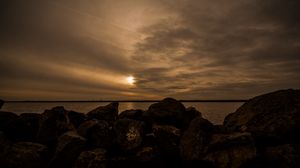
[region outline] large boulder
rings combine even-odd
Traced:
[[[49,157],[49,152],[47,147],[41,144],[34,143],[28,142],[19,142],[17,143],[12,145],[10,149],[8,151],[5,156],[5,160],[4,165],[0,165],[1,167],[10,168],[36,168],[47,167],[47,165]]]
[[[81,124],[85,121],[87,120],[87,116],[85,114],[73,111],[69,111],[68,114],[68,118],[69,116],[70,122],[75,126],[73,127],[78,128],[80,124]]]
[[[107,152],[106,150],[101,148],[97,148],[89,151],[85,151],[81,153],[77,159],[76,163],[75,164],[74,168],[106,168],[107,166],[107,162],[108,162],[106,154]]]
[[[197,117],[202,117],[201,111],[200,113],[195,107],[188,107],[187,109],[186,107],[186,111],[180,116],[181,122],[181,126],[183,130],[184,128],[184,130],[188,128],[191,121]]]
[[[39,127],[39,121],[41,117],[41,115],[36,113],[22,113],[17,119],[13,121],[11,126],[13,131],[11,133],[12,136],[15,141],[31,141],[31,142],[35,141],[36,137]]]
[[[115,132],[116,138],[116,142],[119,147],[123,150],[130,150],[135,148],[141,145],[144,131],[144,124],[143,122],[130,119],[121,119],[116,121],[113,128]]]
[[[214,167],[219,168],[238,168],[242,165],[255,158],[256,154],[256,149],[254,143],[254,142],[250,133],[243,133],[235,132],[237,133],[223,134],[213,134],[211,138],[210,142],[208,145],[207,151],[203,159],[205,161],[211,162]]]
[[[153,132],[158,143],[159,148],[161,151],[166,157],[166,158],[170,158],[175,159],[177,156],[179,159],[180,154],[179,149],[179,144],[181,135],[181,131],[177,128],[173,126],[165,125],[154,125],[153,128]]]
[[[59,137],[58,142],[55,153],[53,159],[52,159],[49,167],[53,168],[58,167],[64,167],[69,168],[67,167],[72,167],[77,158],[84,148],[85,147],[86,139],[80,136],[75,132],[71,131],[65,133]]]
[[[12,130],[11,131],[11,126],[12,122],[14,122],[18,117],[18,115],[14,114],[16,113],[8,112],[0,111],[0,131],[4,131],[2,132],[7,133],[9,134]]]
[[[41,114],[41,120],[40,118],[39,128],[38,132],[37,137],[38,142],[45,144],[51,147],[52,148],[56,145],[57,139],[59,136],[68,131],[74,129],[72,124],[70,122],[68,115],[68,111],[64,109],[64,107],[59,106],[49,110],[45,110],[45,112]]]
[[[0,109],[1,109],[4,103],[4,101],[0,99]]]
[[[149,118],[154,121],[153,122],[161,125],[165,124],[166,125],[172,125],[178,127],[180,127],[182,124],[182,118],[181,118],[184,114],[185,113],[185,109],[184,105],[180,102],[172,98],[166,98],[161,101],[157,103],[155,103],[149,106],[148,110],[144,113],[144,116]]]
[[[113,143],[113,132],[109,125],[106,121],[102,120],[88,120],[90,121],[85,121],[85,122],[81,124],[77,130],[79,135],[80,135],[86,138],[87,140],[87,144],[89,147],[96,148],[103,148],[107,149],[111,147]]]
[[[89,119],[93,119],[104,120],[111,124],[117,119],[118,113],[118,109],[119,103],[117,102],[113,102],[105,106],[103,106],[97,107],[97,108],[87,113],[87,115]]]
[[[12,143],[11,142],[4,134],[4,133],[0,131],[0,168],[2,164],[3,165],[5,164],[3,163],[4,161],[5,156],[9,149]]]
[[[197,161],[202,160],[203,156],[206,154],[207,150],[207,145],[208,145],[210,141],[213,128],[213,124],[208,121],[208,120],[204,119],[200,116],[196,118],[190,123],[190,124],[188,128],[184,133],[180,141],[180,150],[182,159],[189,162],[192,161]]]
[[[118,119],[123,119],[125,118],[137,120],[143,120],[143,115],[144,111],[142,110],[136,109],[138,110],[131,109],[133,110],[126,110],[120,113],[118,117]]]
[[[228,129],[232,131],[244,131],[251,132],[255,140],[258,145],[274,145],[288,143],[296,143],[300,141],[299,137],[296,133],[300,128],[300,90],[294,90],[290,89],[288,90],[282,90],[259,96],[255,97],[251,99],[240,107],[237,111],[227,116],[224,121],[224,126]]]

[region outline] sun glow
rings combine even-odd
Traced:
[[[126,79],[127,83],[131,85],[133,85],[135,82],[135,78],[132,76],[128,76]]]

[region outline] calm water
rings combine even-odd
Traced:
[[[67,109],[84,113],[88,112],[96,107],[108,104],[109,103],[87,102],[83,102],[81,103],[5,103],[1,110],[14,112],[18,114],[31,112],[34,113],[42,113],[46,109],[50,109],[56,106],[63,106]],[[221,124],[223,121],[225,116],[230,113],[235,111],[238,107],[242,105],[242,103],[230,102],[223,103],[215,102],[204,103],[202,102],[193,102],[189,103],[182,103],[187,107],[192,106],[196,108],[202,113],[203,117],[209,120],[215,124]],[[146,109],[153,103],[135,102],[128,102],[124,103],[120,103],[119,108],[119,112],[129,109]]]

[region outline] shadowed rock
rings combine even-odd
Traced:
[[[184,133],[180,141],[180,149],[181,155],[183,160],[190,162],[191,161],[197,161],[202,159],[204,155],[207,151],[207,146],[209,142],[211,137],[211,133],[213,129],[213,125],[208,120],[204,119],[201,117],[196,117],[190,124],[188,128]]]
[[[153,126],[153,130],[156,140],[157,138],[158,145],[160,149],[165,156],[169,158],[176,159],[178,162],[179,154],[179,145],[181,133],[181,131],[177,128],[173,126],[165,125],[155,125]]]
[[[186,108],[186,111],[180,116],[179,117],[181,121],[181,126],[183,130],[184,128],[184,130],[188,128],[191,121],[197,117],[202,117],[201,111],[200,113],[195,107],[190,107]]]
[[[84,138],[80,136],[75,132],[71,131],[65,133],[59,137],[58,142],[56,149],[55,154],[53,158],[50,163],[50,168],[62,167],[69,168],[67,167],[72,167],[76,159],[82,151],[84,147],[86,142],[85,138]]]
[[[180,118],[184,115],[185,111],[185,108],[183,104],[176,100],[172,98],[166,98],[161,101],[157,103],[152,104],[145,113],[144,116],[149,118],[155,123],[162,125],[172,125],[178,127],[180,127],[182,124],[182,118]]]
[[[295,134],[300,128],[300,90],[294,90],[290,89],[288,90],[283,90],[255,97],[243,105],[235,112],[227,116],[224,121],[224,126],[228,129],[234,131],[244,131],[251,132],[256,141],[258,145],[273,145],[285,143],[296,143],[300,141],[299,136]]]
[[[102,120],[88,120],[90,121],[86,121],[80,125],[77,131],[78,131],[78,134],[86,138],[87,139],[87,143],[89,147],[98,148],[103,148],[107,149],[111,147],[113,143],[113,132],[109,125],[106,121]]]
[[[142,120],[143,118],[142,116],[144,112],[143,110],[126,110],[122,112],[121,112],[118,117],[120,119],[129,118],[127,119]]]
[[[0,109],[1,109],[4,103],[4,101],[0,99]]]
[[[230,134],[213,134],[209,143],[208,146],[207,152],[203,158],[203,160],[211,162],[215,167],[220,168],[238,168],[245,163],[252,159],[256,156],[256,149],[251,134],[247,133],[232,133]]]
[[[39,127],[39,123],[41,116],[40,114],[32,113],[22,113],[17,119],[12,122],[12,136],[15,141],[29,141],[33,142],[36,141],[36,137]]]
[[[70,122],[75,126],[73,127],[78,128],[80,124],[81,124],[85,121],[87,120],[87,116],[85,114],[73,111],[69,111],[68,114],[68,118],[69,116]]]
[[[117,119],[118,113],[118,109],[119,103],[117,102],[113,102],[105,106],[103,106],[97,107],[97,108],[87,113],[87,115],[89,119],[93,119],[104,120],[111,124]]]
[[[5,166],[3,167],[10,168],[36,168],[47,167],[47,163],[49,155],[48,148],[45,146],[41,144],[34,143],[28,142],[19,142],[17,143],[12,145],[10,149],[5,156]]]
[[[62,107],[56,107],[50,110],[45,110],[45,112],[41,114],[41,117],[39,125],[39,130],[37,135],[37,139],[40,143],[48,145],[52,148],[54,147],[57,141],[57,138],[64,133],[70,130],[74,129],[68,117],[68,111],[67,111]]]
[[[116,136],[116,142],[121,149],[126,150],[130,150],[135,148],[141,145],[142,141],[143,134],[144,130],[144,124],[143,122],[130,119],[121,119],[116,121],[113,128],[115,132]]]
[[[0,167],[4,165],[4,162],[5,156],[8,151],[9,150],[12,143],[11,142],[5,135],[4,133],[0,131]]]
[[[11,126],[12,122],[16,120],[18,117],[19,116],[14,113],[10,112],[6,112],[0,111],[0,131],[3,131],[5,133],[9,133],[13,130],[11,130]]]
[[[75,168],[103,168],[107,167],[107,159],[106,155],[107,151],[106,150],[101,148],[97,148],[97,149],[82,152],[79,156],[74,167]]]

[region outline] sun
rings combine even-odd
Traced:
[[[129,76],[126,78],[126,82],[131,85],[133,85],[135,82],[135,78],[133,76]]]

